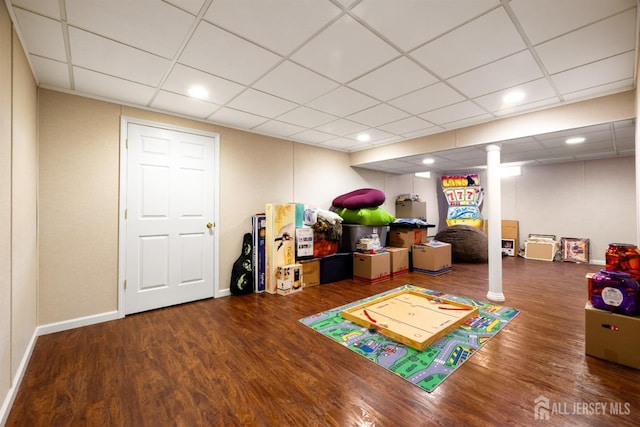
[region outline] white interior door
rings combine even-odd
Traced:
[[[125,222],[125,315],[211,297],[214,295],[214,172],[215,138],[191,133],[132,123],[127,123],[126,209]]]

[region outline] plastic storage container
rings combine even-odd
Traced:
[[[640,280],[640,253],[637,247],[633,244],[621,243],[612,243],[609,246],[605,256],[606,262],[606,270],[615,271],[623,271],[629,273],[635,280]]]
[[[590,299],[594,308],[611,311],[619,314],[630,315],[636,314],[638,310],[638,297],[640,293],[640,285],[629,273],[618,271],[601,270],[600,272],[594,274],[591,279],[591,295]]]

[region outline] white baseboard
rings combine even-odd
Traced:
[[[52,333],[59,332],[108,321],[122,318],[121,314],[117,311],[112,311],[89,316],[72,319],[38,326],[36,332],[38,336],[45,335]]]
[[[21,360],[14,378],[12,378],[12,383],[2,404],[0,407],[0,427],[5,425],[10,411],[17,394],[17,392],[20,386],[37,340],[37,328],[29,342],[25,352]]]

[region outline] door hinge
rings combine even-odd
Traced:
[[[128,141],[128,137],[125,141],[125,148],[127,149],[129,148]]]
[[[127,281],[125,278],[124,283],[124,290],[128,289],[127,288]]]
[[[125,209],[124,212],[124,219],[126,220],[128,216],[128,209]]]

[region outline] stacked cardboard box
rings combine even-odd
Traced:
[[[371,284],[382,282],[390,279],[391,275],[391,267],[390,252],[383,252],[371,254],[354,252],[353,255],[353,280],[356,281]]]

